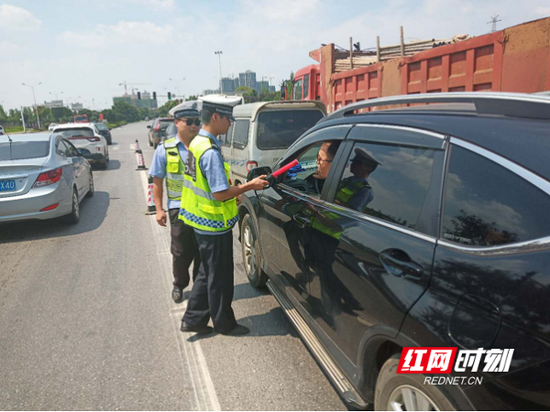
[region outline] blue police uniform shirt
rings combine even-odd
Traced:
[[[202,136],[209,137],[211,141],[215,143],[219,150],[208,150],[204,153],[199,161],[200,168],[207,181],[212,193],[220,192],[229,189],[228,179],[225,173],[224,162],[221,152],[221,144],[217,138],[210,133],[202,129],[197,133]],[[231,231],[231,229],[221,232],[211,232],[200,230],[195,228],[195,232],[205,235],[220,235],[225,234]]]
[[[157,146],[157,148],[154,154],[149,174],[154,177],[162,179],[166,178],[166,152],[165,148],[163,144]],[[176,138],[178,151],[182,161],[184,165],[187,160],[188,155],[188,151],[183,143],[179,139],[177,135],[174,137]],[[168,199],[168,209],[180,209],[180,201],[177,201]]]

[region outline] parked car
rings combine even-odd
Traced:
[[[80,153],[71,142],[61,136],[48,133],[18,135],[16,139],[10,139],[6,136],[0,137],[0,223],[31,219],[43,220],[62,217],[69,223],[77,223],[80,218],[80,203],[85,196],[91,197],[94,193],[94,184],[91,166],[82,154],[82,148]]]
[[[174,118],[158,118],[154,120],[152,125],[148,125],[147,128],[149,129],[148,136],[148,140],[149,146],[153,146],[155,149],[164,139],[166,130],[170,124],[174,124]]]
[[[78,148],[86,149],[85,156],[88,161],[92,164],[97,164],[103,169],[107,169],[109,161],[109,157],[108,144],[106,138],[100,134],[96,126],[92,123],[71,123],[67,124],[59,125],[54,129],[54,134],[59,134],[63,137],[69,140]]]
[[[0,127],[0,135],[1,135],[5,134],[5,130],[3,126],[1,124]]]
[[[523,409],[550,409],[550,314],[547,304],[550,297],[550,163],[548,159],[550,128],[550,100],[534,95],[479,92],[398,96],[350,104],[325,118],[288,148],[274,170],[297,158],[299,164],[277,178],[265,190],[246,193],[239,208],[241,244],[246,271],[252,286],[269,288],[347,404],[364,409],[369,403],[378,410]],[[509,367],[492,374],[482,361],[479,371],[458,372],[451,363],[450,377],[482,377],[482,384],[434,386],[424,382],[429,373],[396,373],[404,348],[456,348],[463,350],[513,349]],[[249,172],[249,179],[272,171],[270,167],[258,167]],[[412,107],[378,111],[384,105],[412,105]]]
[[[163,142],[168,139],[169,139],[177,135],[177,128],[174,123],[172,123],[166,128],[165,133],[163,137]]]
[[[57,124],[55,123],[50,123],[48,127],[48,130],[51,131],[52,131],[56,128]]]
[[[245,104],[234,107],[233,114],[235,121],[231,126],[227,134],[220,137],[224,157],[229,163],[231,167],[231,179],[235,186],[244,182],[249,171],[260,164],[266,166],[273,166],[289,146],[300,136],[326,115],[326,109],[323,103],[316,101],[308,102],[276,101]]]
[[[99,133],[103,136],[104,136],[107,141],[108,145],[112,145],[112,136],[110,130],[106,124],[102,122],[96,122],[98,123],[94,123]]]

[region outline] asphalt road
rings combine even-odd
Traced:
[[[251,334],[243,337],[212,336],[198,339],[178,331],[185,304],[175,305],[170,298],[171,282],[169,244],[169,229],[157,226],[153,216],[145,216],[145,171],[136,171],[136,157],[131,145],[138,139],[148,165],[154,151],[147,146],[147,123],[141,122],[113,130],[109,170],[94,172],[96,192],[94,197],[83,201],[79,225],[69,226],[57,221],[25,222],[0,226],[0,409],[23,410],[346,410],[345,406],[271,295],[250,286],[243,271],[240,244],[234,239],[236,269],[234,310],[239,321],[251,328]]]

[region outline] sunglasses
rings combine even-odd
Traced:
[[[196,126],[200,126],[201,122],[202,121],[198,118],[187,118],[185,121],[188,127],[194,124]],[[180,119],[180,121],[183,121],[183,119]]]

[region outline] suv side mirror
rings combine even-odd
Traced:
[[[264,167],[258,167],[251,169],[247,176],[247,181],[253,180],[253,179],[262,175],[268,175],[272,173],[272,172],[271,168],[267,166],[262,166]]]
[[[147,128],[150,129],[151,127],[151,125],[147,125]]]

